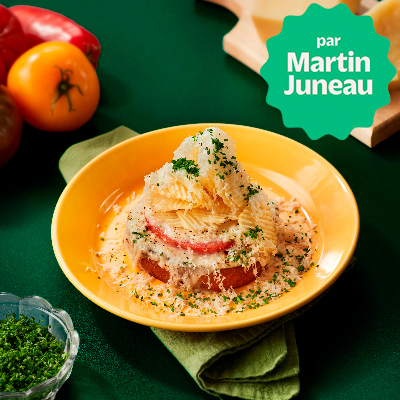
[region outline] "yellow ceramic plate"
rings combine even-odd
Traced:
[[[350,260],[357,242],[359,230],[359,217],[356,201],[347,183],[333,166],[312,150],[288,138],[266,131],[249,127],[223,124],[196,124],[168,128],[150,132],[126,141],[101,154],[84,167],[70,182],[63,192],[55,209],[52,226],[52,241],[57,260],[67,277],[78,290],[91,300],[103,308],[126,319],[142,324],[171,330],[192,331],[215,331],[246,327],[279,317],[308,303],[327,289],[341,274]],[[141,304],[137,299],[128,299],[115,291],[103,279],[99,279],[94,267],[91,254],[98,231],[98,225],[104,221],[106,212],[119,199],[129,197],[134,189],[138,194],[144,183],[143,177],[173,158],[173,152],[183,139],[210,126],[216,126],[224,130],[235,140],[237,147],[237,158],[252,178],[271,192],[289,199],[293,196],[302,204],[302,210],[318,227],[317,241],[319,246],[312,259],[319,268],[311,268],[291,291],[267,305],[240,313],[231,313],[224,316],[180,317],[173,319],[167,314]]]

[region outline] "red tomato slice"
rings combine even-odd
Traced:
[[[212,254],[217,252],[226,250],[234,245],[234,241],[213,241],[205,243],[198,242],[194,243],[187,241],[179,241],[170,237],[166,235],[162,228],[149,222],[150,221],[146,218],[147,225],[149,229],[157,238],[161,240],[168,245],[174,247],[186,250],[191,250],[199,254]]]

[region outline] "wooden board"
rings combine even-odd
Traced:
[[[232,30],[223,37],[223,50],[259,74],[262,66],[268,59],[268,52],[266,46],[261,40],[251,17],[251,12],[255,0],[204,0],[217,4],[226,8],[233,12],[239,19],[237,23]],[[391,101],[388,105],[377,110],[375,114],[373,125],[368,128],[355,128],[350,134],[368,146],[373,147],[388,137],[400,130],[400,89],[390,91]],[[376,0],[362,0],[357,12],[358,15],[364,14],[379,2]]]

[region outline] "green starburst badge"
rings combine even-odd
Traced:
[[[311,4],[302,16],[288,16],[284,19],[281,33],[267,41],[269,58],[260,71],[269,86],[267,97],[267,103],[281,110],[285,127],[302,127],[311,139],[317,139],[326,135],[332,135],[339,139],[346,139],[354,128],[371,126],[377,109],[389,103],[390,99],[388,84],[396,73],[396,68],[388,61],[389,40],[376,34],[371,16],[354,16],[346,5],[340,4],[330,9],[326,9],[316,4]]]

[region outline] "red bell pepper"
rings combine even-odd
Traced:
[[[94,35],[78,24],[65,16],[53,11],[33,6],[18,5],[9,7],[13,14],[18,18],[27,37],[30,42],[30,48],[43,42],[56,41],[67,42],[74,45],[83,51],[96,69],[101,50],[100,43]]]
[[[5,84],[8,70],[19,56],[29,48],[28,41],[19,21],[8,8],[3,5],[0,5],[0,84]]]

